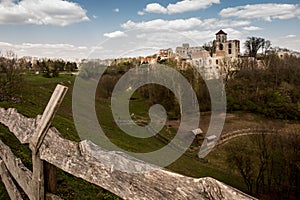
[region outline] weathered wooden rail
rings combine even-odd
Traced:
[[[216,145],[217,146],[222,145],[226,143],[235,138],[244,136],[257,135],[263,135],[261,134],[268,135],[277,134],[278,132],[279,131],[275,129],[271,129],[255,128],[246,128],[248,129],[243,129],[235,131],[221,135],[221,136]]]
[[[149,164],[131,157],[120,152],[111,152],[101,148],[89,141],[83,141],[78,143],[64,139],[54,127],[49,128],[54,115],[64,95],[66,88],[58,85],[42,117],[39,116],[35,119],[27,118],[20,114],[14,109],[7,109],[0,108],[0,123],[4,124],[19,140],[23,144],[29,144],[32,151],[33,173],[22,164],[21,160],[15,157],[8,146],[6,146],[0,139],[0,174],[11,199],[22,199],[20,193],[12,180],[12,177],[28,196],[31,199],[45,199],[46,195],[50,199],[60,199],[51,193],[55,193],[55,189],[50,189],[49,185],[55,184],[55,177],[51,177],[51,171],[43,170],[44,165],[53,165],[75,176],[106,189],[124,199],[221,199],[255,199],[239,191],[212,178],[203,178],[197,179],[177,174]],[[53,182],[45,182],[45,177]],[[130,171],[141,172],[139,173],[130,173]],[[147,171],[143,169],[152,169]]]

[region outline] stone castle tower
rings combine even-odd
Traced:
[[[222,30],[221,30],[217,33],[216,34],[216,38],[213,42],[213,57],[226,57],[237,58],[240,52],[240,41],[238,40],[227,40],[227,33],[226,33]]]

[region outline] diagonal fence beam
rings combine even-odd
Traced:
[[[67,87],[58,84],[55,89],[45,109],[37,127],[34,132],[29,145],[32,151],[32,155],[33,175],[32,174],[34,193],[34,200],[41,200],[45,199],[45,179],[55,181],[57,177],[50,177],[47,175],[56,174],[55,172],[46,171],[46,169],[50,169],[55,171],[55,168],[50,168],[44,167],[49,164],[43,162],[40,158],[39,149],[44,139],[53,120],[55,115],[58,110],[61,103],[68,89]],[[47,174],[46,176],[45,178],[45,174]],[[50,187],[53,188],[55,187]]]
[[[4,184],[8,194],[10,198],[10,199],[17,200],[21,200],[23,199],[19,191],[15,185],[4,163],[3,160],[0,159],[0,176]]]
[[[5,165],[7,169],[10,173],[13,178],[15,179],[18,184],[28,196],[29,198],[33,197],[32,178],[32,172],[26,168],[19,158],[18,158],[12,153],[11,149],[0,140],[0,158]]]
[[[35,153],[37,153],[49,128],[58,109],[68,89],[67,87],[58,84],[55,89],[44,111],[41,119],[33,135],[31,140],[30,145],[31,150]]]

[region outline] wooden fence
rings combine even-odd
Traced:
[[[60,199],[55,195],[56,189],[55,166],[73,175],[103,188],[115,194],[124,199],[173,199],[240,199],[255,199],[239,191],[212,178],[203,178],[197,179],[177,174],[149,164],[131,157],[120,152],[112,152],[105,150],[89,141],[82,141],[78,143],[62,138],[59,133],[54,127],[50,128],[51,122],[67,90],[64,86],[58,85],[55,90],[42,116],[37,116],[36,119],[27,118],[20,114],[14,109],[7,109],[0,108],[0,123],[4,124],[19,140],[23,144],[29,144],[32,154],[33,171],[32,172],[23,165],[20,159],[15,157],[9,147],[0,140],[0,174],[3,182],[11,199],[23,199],[13,180],[19,185],[31,200]],[[121,168],[141,173],[130,173],[125,170],[118,170]],[[140,171],[145,169],[152,169],[147,171]]]
[[[257,128],[246,128],[248,129],[244,129],[233,131],[229,133],[222,134],[218,141],[217,142],[216,146],[222,145],[235,138],[244,136],[257,135],[274,135],[278,134],[278,130],[276,129]]]

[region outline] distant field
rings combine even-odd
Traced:
[[[5,108],[14,107],[25,116],[32,117],[42,113],[54,89],[57,84],[62,84],[70,88],[54,120],[53,124],[62,134],[64,138],[75,141],[80,141],[73,122],[72,113],[72,92],[75,76],[65,74],[55,78],[46,78],[40,75],[26,75],[23,93],[23,103],[13,104],[6,102],[0,102],[0,106]],[[187,153],[175,162],[166,168],[170,170],[186,175],[194,177],[213,177],[225,183],[246,192],[246,187],[241,176],[235,171],[231,170],[226,162],[224,150],[225,146],[231,143],[227,143],[226,145],[218,147],[211,152],[207,158],[208,162],[204,162],[198,159],[196,153]],[[112,142],[125,149],[136,152],[148,152],[162,147],[166,144],[154,137],[142,140],[131,137],[123,133],[112,121],[112,116],[109,105],[110,100],[97,97],[96,109],[100,123],[105,132]],[[118,199],[114,195],[82,180],[76,178],[58,170],[58,195],[64,199]],[[293,122],[268,120],[263,117],[247,113],[232,113],[227,116],[224,132],[230,132],[238,129],[258,127],[264,125],[282,127],[289,130],[289,127],[300,127],[299,123]],[[15,154],[22,159],[26,166],[31,168],[31,160],[30,151],[28,147],[24,145],[20,145],[16,138],[2,125],[0,127],[0,139],[5,143],[10,146]],[[148,115],[148,106],[142,98],[136,95],[136,99],[130,103],[130,111],[135,114],[135,119],[140,123],[145,123],[149,120]],[[164,128],[160,134],[165,138],[170,139],[173,137],[178,125],[177,121],[169,121],[168,124],[172,124],[171,126]],[[205,113],[201,118],[201,122],[200,127],[205,131],[209,123],[210,117],[209,113]],[[0,199],[7,199],[8,197],[2,184],[0,182]],[[235,138],[235,142],[241,140],[247,140],[247,137]]]

